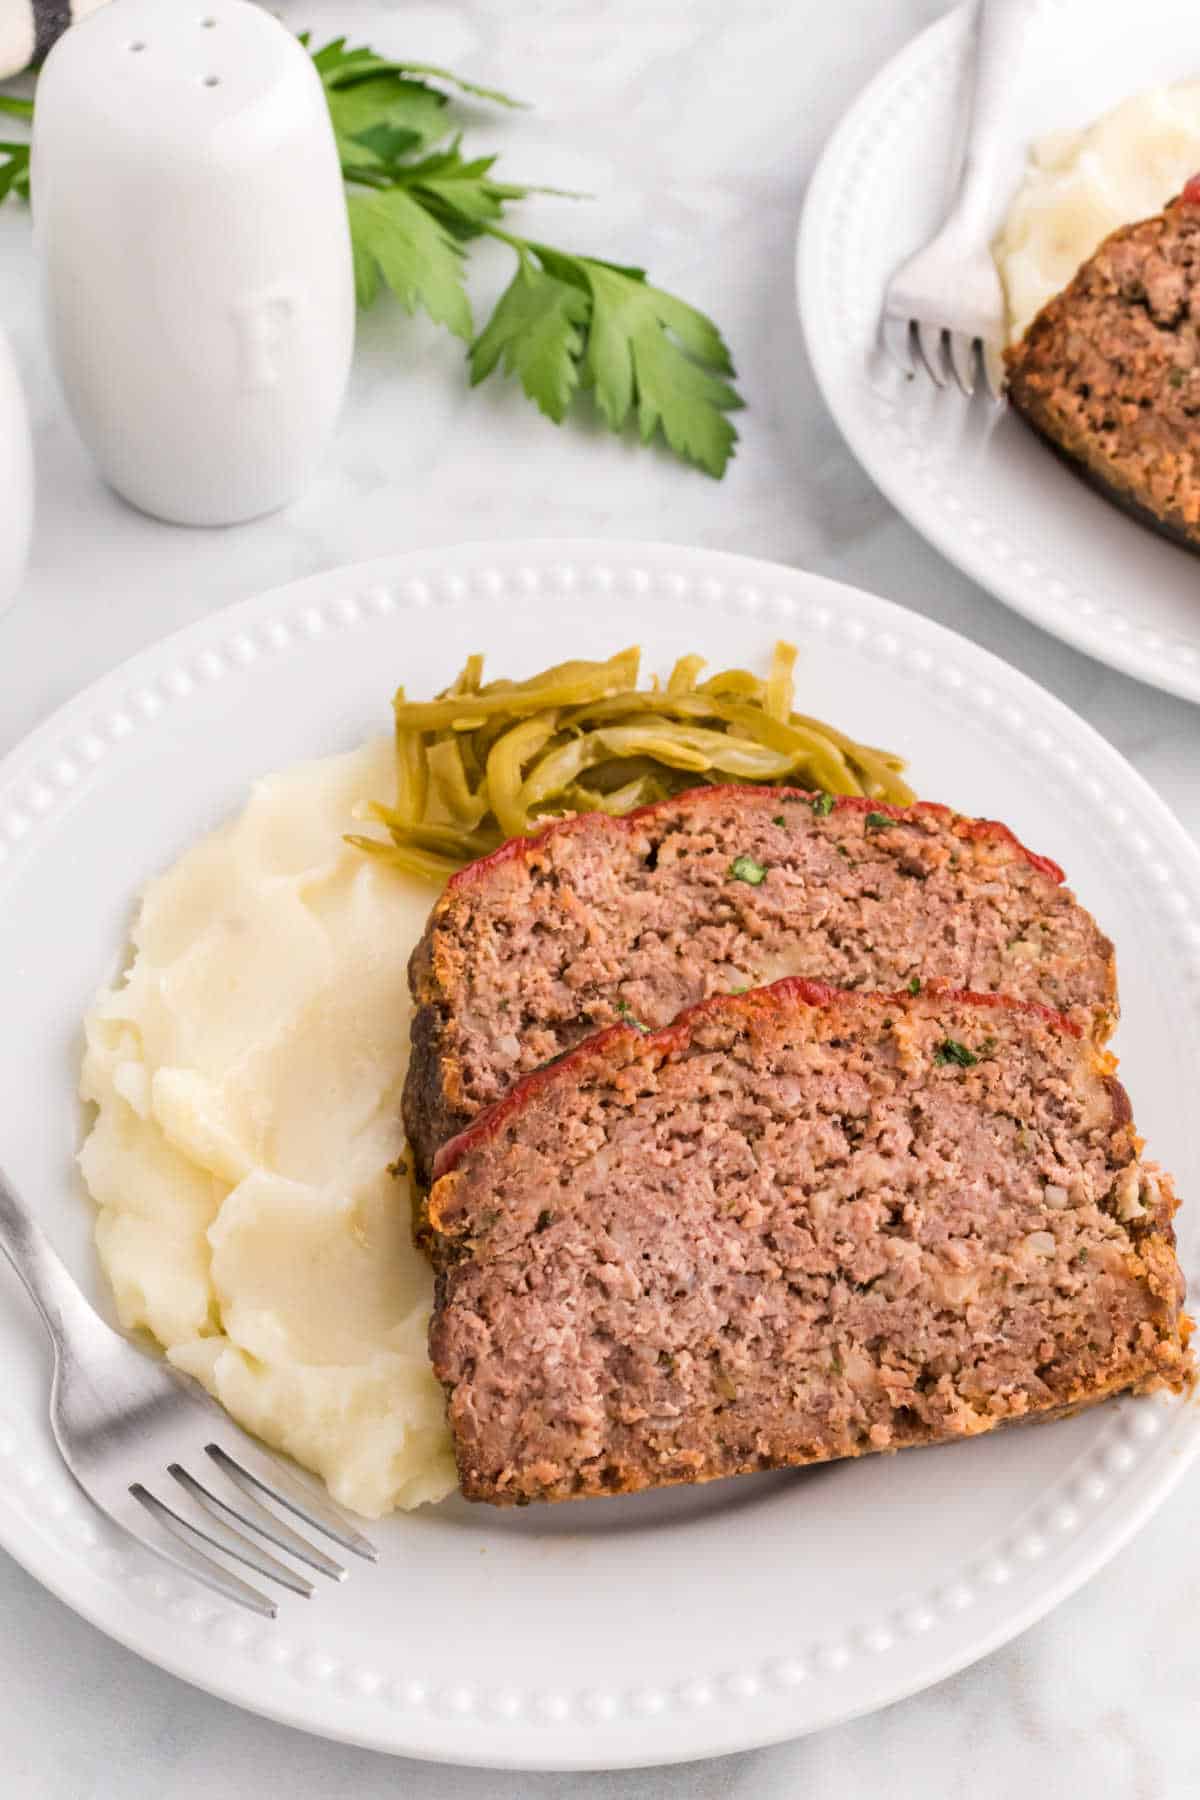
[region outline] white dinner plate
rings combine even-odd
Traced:
[[[1041,443],[1017,415],[901,375],[876,348],[880,307],[888,277],[937,227],[946,207],[966,64],[968,9],[959,9],[925,31],[880,72],[851,107],[828,144],[807,194],[797,254],[798,303],[807,344],[823,396],[856,457],[899,512],[947,557],[998,597],[1051,633],[1117,669],[1192,700],[1200,700],[1200,557],[1153,534],[1094,493]],[[1200,78],[1200,11],[1191,0],[1141,0],[1136,8],[1096,5],[1094,0],[1057,0],[1036,10],[1026,75],[1013,88],[1006,123],[1010,167],[1033,139],[1052,129],[1081,126],[1127,96],[1160,83]]]
[[[382,1560],[306,1603],[283,1593],[275,1624],[235,1612],[107,1536],[58,1464],[46,1422],[47,1356],[38,1324],[15,1280],[0,1279],[0,1542],[75,1610],[150,1660],[236,1703],[309,1730],[416,1757],[526,1767],[620,1766],[713,1755],[788,1737],[888,1703],[946,1675],[1016,1634],[1084,1580],[1148,1517],[1200,1445],[1200,1408],[1171,1399],[1121,1400],[1062,1423],[937,1449],[626,1498],[501,1512],[457,1500],[385,1521],[375,1530]],[[918,792],[1010,823],[1031,846],[1056,856],[1119,947],[1125,1011],[1119,1046],[1143,1131],[1186,1195],[1200,1189],[1200,854],[1160,801],[1092,730],[1025,678],[948,631],[872,596],[793,570],[687,548],[561,542],[426,551],[317,577],[222,612],[149,650],[69,703],[0,766],[0,918],[6,969],[0,1055],[0,1157],[93,1298],[108,1311],[91,1244],[91,1210],[71,1161],[82,1130],[75,1094],[80,1018],[96,986],[115,974],[139,884],[242,802],[252,778],[296,760],[352,746],[387,722],[393,685],[427,695],[450,679],[468,650],[486,650],[494,670],[516,673],[641,641],[648,669],[664,670],[685,649],[764,670],[777,633],[800,644],[799,702],[857,735],[907,752]],[[1184,1263],[1195,1268],[1200,1204],[1180,1217]]]

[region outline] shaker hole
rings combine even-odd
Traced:
[[[142,40],[135,40],[129,43],[127,47],[130,53],[138,53],[142,52],[147,48],[146,43]]]
[[[207,87],[214,87],[220,84],[220,77],[213,75],[209,75],[203,78],[203,85]]]
[[[199,22],[202,29],[215,29],[217,21],[213,16],[205,16]]]

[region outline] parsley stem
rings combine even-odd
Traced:
[[[481,221],[479,227],[481,233],[504,243],[516,253],[523,263],[527,262],[533,246],[527,241],[490,222]]]
[[[362,167],[342,164],[341,168],[344,181],[355,186],[364,186],[378,190],[389,189],[397,184],[390,174]]]

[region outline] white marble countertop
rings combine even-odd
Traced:
[[[944,0],[796,0],[638,0],[458,0],[286,0],[288,22],[454,67],[531,99],[533,114],[481,121],[477,142],[504,148],[506,170],[598,196],[582,206],[544,199],[529,208],[547,236],[649,267],[655,280],[710,310],[730,336],[748,403],[739,458],[722,484],[582,427],[556,431],[499,382],[469,394],[454,340],[384,305],[362,325],[352,389],[339,438],[315,487],[286,513],[233,531],[185,532],[131,512],[99,484],[50,379],[34,298],[28,220],[16,206],[0,209],[0,318],[13,335],[36,424],[38,516],[32,568],[20,601],[0,622],[0,753],[83,684],[157,637],[233,599],[338,564],[421,544],[497,537],[603,535],[697,542],[804,566],[868,587],[951,625],[1032,675],[1087,718],[1141,770],[1193,831],[1200,831],[1200,711],[1115,675],[1038,632],[952,570],[899,520],[854,463],[817,396],[794,319],[791,254],[802,195],[822,141],[860,85],[915,31],[944,9]],[[1192,1508],[1200,1499],[1196,1470],[1132,1545],[1055,1614],[973,1669],[880,1715],[765,1752],[666,1770],[590,1776],[515,1776],[402,1763],[317,1740],[241,1713],[145,1665],[79,1620],[0,1554],[0,1786],[16,1800],[173,1800],[286,1792],[291,1800],[358,1800],[399,1793],[452,1797],[792,1796],[971,1795],[973,1800],[1007,1800],[1019,1786],[1050,1800],[1086,1792],[1151,1800],[1200,1794],[1200,1677],[1191,1645],[1200,1581]],[[504,279],[500,255],[480,273],[481,295]]]

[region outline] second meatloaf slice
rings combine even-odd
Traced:
[[[404,1115],[420,1185],[427,1185],[435,1150],[524,1074],[609,1024],[625,1019],[656,1028],[701,999],[794,975],[849,988],[890,990],[935,983],[1034,999],[1084,1018],[1102,1040],[1116,1015],[1113,948],[1065,885],[1056,865],[1025,850],[1005,827],[923,804],[905,810],[791,790],[700,788],[620,820],[594,813],[552,825],[537,838],[516,840],[455,876],[437,904],[409,970],[415,1005],[412,1058],[404,1096]]]
[[[1200,180],[1195,180],[1162,214],[1113,232],[1082,266],[1067,288],[1042,309],[1019,344],[1007,352],[1011,402],[1041,436],[1113,501],[1195,549],[1200,545]]]
[[[429,1215],[441,1238],[431,1357],[446,1390],[463,1492],[500,1504],[610,1493],[973,1436],[1002,1424],[1057,1413],[1126,1389],[1182,1384],[1189,1369],[1169,1179],[1141,1161],[1127,1100],[1105,1053],[1058,1015],[996,997],[848,995],[790,980],[745,996],[713,999],[654,1035],[616,1026],[525,1081],[440,1155]]]

